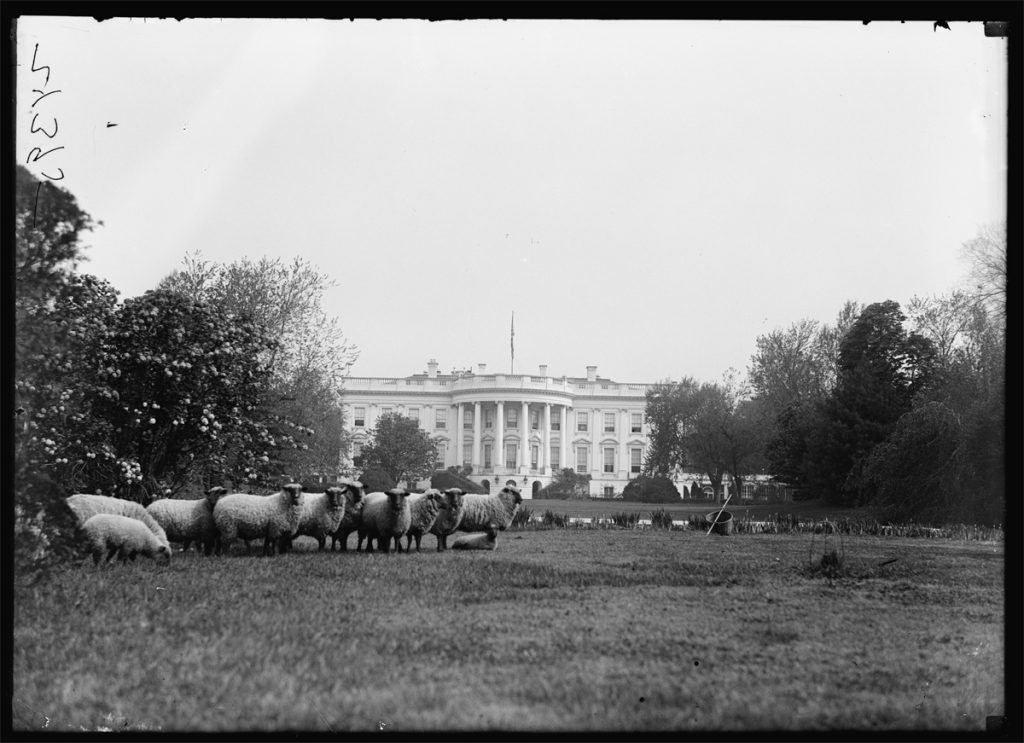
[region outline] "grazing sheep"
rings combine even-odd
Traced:
[[[457,537],[452,544],[452,550],[494,550],[496,547],[496,533],[495,525],[492,523],[487,525],[486,531],[482,533],[474,533],[463,536]]]
[[[437,540],[437,551],[443,551],[448,548],[447,541],[448,536],[456,531],[463,517],[464,511],[464,491],[458,488],[449,488],[443,492],[447,507],[441,511],[429,531]]]
[[[206,555],[210,555],[217,545],[218,535],[213,513],[217,501],[226,493],[226,489],[218,486],[208,490],[204,498],[192,500],[164,499],[155,501],[145,509],[162,527],[170,541],[182,543],[182,550],[187,550],[192,541],[196,542],[197,550],[201,548]]]
[[[301,484],[292,483],[284,486],[281,492],[267,496],[262,496],[240,493],[223,495],[215,506],[213,515],[220,541],[220,550],[226,549],[234,539],[240,538],[246,541],[263,538],[263,556],[273,555],[281,536],[293,536],[298,528],[302,510]]]
[[[331,551],[340,542],[340,551],[347,551],[347,541],[349,534],[358,530],[361,519],[364,495],[362,482],[344,479],[340,482],[345,488],[346,505],[344,515],[338,527],[332,535]]]
[[[413,538],[416,542],[417,552],[421,552],[420,547],[422,536],[430,531],[438,518],[440,513],[448,508],[448,502],[439,490],[431,488],[421,494],[411,494],[408,499],[411,516],[410,526],[406,534],[406,552],[410,551]]]
[[[306,493],[302,495],[302,511],[297,532],[292,536],[281,536],[279,548],[282,553],[291,549],[293,539],[299,536],[310,536],[317,540],[320,552],[324,550],[327,536],[333,534],[337,529],[344,516],[347,502],[344,494],[347,488],[332,486],[323,493],[312,494]]]
[[[411,513],[408,501],[409,493],[403,488],[394,488],[386,492],[376,492],[368,494],[365,498],[358,533],[357,551],[361,550],[364,538],[368,540],[366,551],[372,551],[372,541],[376,538],[378,550],[390,554],[392,538],[394,539],[396,552],[402,552],[401,539],[408,530],[411,523]]]
[[[504,530],[509,526],[522,499],[518,488],[507,484],[499,493],[492,495],[466,494],[464,498],[464,514],[456,530],[467,532],[478,532],[485,531],[492,522],[498,530]]]
[[[108,496],[88,494],[74,494],[67,498],[66,502],[82,526],[91,517],[101,513],[118,515],[142,521],[158,538],[162,543],[169,546],[168,538],[163,528],[143,506],[135,502]]]
[[[107,513],[99,513],[87,519],[82,528],[90,543],[94,564],[99,565],[105,554],[107,563],[117,554],[121,562],[125,563],[129,558],[134,561],[138,553],[155,560],[161,557],[169,564],[171,555],[170,547],[163,542],[140,520],[120,515]]]

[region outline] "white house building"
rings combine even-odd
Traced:
[[[640,474],[647,443],[647,428],[644,418],[646,384],[619,383],[597,376],[597,366],[588,366],[586,377],[551,377],[543,364],[536,375],[488,373],[484,363],[475,371],[438,374],[438,363],[431,359],[427,372],[404,377],[349,377],[346,383],[346,429],[354,434],[354,445],[345,464],[350,467],[380,415],[390,412],[414,418],[436,443],[438,469],[464,464],[472,467],[470,478],[491,491],[513,480],[526,499],[532,497],[560,468],[571,467],[578,473],[591,475],[591,495],[609,497],[620,494],[630,479]]]

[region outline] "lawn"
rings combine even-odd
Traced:
[[[801,534],[707,536],[695,531],[574,529],[504,531],[494,552],[436,553],[432,548],[410,555],[297,552],[278,557],[176,555],[171,565],[75,566],[31,587],[16,586],[13,669],[15,729],[205,731],[595,730],[934,729],[984,730],[986,716],[1003,714],[1003,543],[847,536],[843,577],[831,581],[809,569],[825,545],[820,536]]]
[[[661,504],[632,502],[615,499],[601,500],[556,500],[526,499],[522,504],[537,516],[548,510],[559,515],[593,518],[607,518],[617,513],[640,513],[643,518],[649,517],[650,512],[664,509],[680,520],[684,520],[692,514],[706,514],[722,507],[718,503],[703,500]],[[745,518],[758,519],[774,514],[794,514],[811,519],[850,517],[855,518],[870,518],[871,514],[867,508],[841,508],[819,501],[787,502],[759,502],[730,500],[726,508],[737,520]]]

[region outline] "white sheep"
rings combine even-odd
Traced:
[[[420,545],[423,535],[430,531],[441,513],[447,510],[448,506],[447,500],[439,490],[431,488],[422,493],[411,494],[408,499],[411,515],[409,528],[406,534],[406,552],[410,551],[413,538],[416,542],[417,552],[421,552]]]
[[[444,496],[447,507],[441,511],[429,531],[437,540],[437,551],[443,551],[448,548],[447,541],[448,536],[456,531],[461,522],[464,512],[464,491],[459,488],[449,488],[444,491]]]
[[[68,497],[66,502],[82,526],[91,517],[100,513],[118,515],[142,521],[159,539],[162,543],[169,546],[167,535],[162,527],[147,511],[141,504],[123,499],[103,495],[85,494],[75,494]]]
[[[340,481],[345,488],[346,505],[344,515],[338,527],[332,535],[331,551],[340,541],[340,551],[347,551],[347,539],[352,532],[357,531],[361,520],[362,508],[364,497],[363,486],[361,482],[345,478]]]
[[[486,531],[482,533],[474,533],[458,537],[453,541],[452,550],[494,550],[496,547],[496,531],[494,523],[487,525]]]
[[[282,536],[280,546],[282,552],[288,551],[294,538],[301,536],[310,536],[317,540],[320,552],[325,549],[326,538],[337,530],[344,516],[347,504],[345,496],[346,487],[331,486],[323,493],[303,493],[302,498],[302,511],[297,531],[293,537]]]
[[[507,484],[499,493],[492,495],[468,494],[464,496],[464,514],[456,530],[467,532],[478,532],[485,531],[492,522],[498,530],[504,530],[509,526],[522,499],[518,488]]]
[[[403,488],[394,488],[386,492],[374,492],[365,496],[358,532],[357,552],[362,549],[363,540],[367,539],[366,551],[372,551],[372,543],[376,538],[378,550],[387,553],[391,552],[391,542],[394,538],[396,552],[402,552],[401,538],[407,532],[411,522],[411,513],[408,501],[409,493]]]
[[[218,486],[209,489],[204,498],[191,500],[167,499],[158,500],[149,505],[146,510],[162,527],[170,541],[182,543],[183,552],[194,540],[198,550],[201,546],[206,555],[210,555],[217,545],[218,535],[213,513],[216,503],[226,493],[226,489]]]
[[[171,554],[169,546],[163,542],[140,520],[116,514],[99,513],[87,519],[82,528],[90,543],[94,564],[98,565],[105,555],[108,563],[116,553],[123,564],[130,558],[134,562],[136,555],[141,554],[152,559],[164,558],[169,565]]]
[[[220,541],[220,550],[226,549],[234,539],[240,538],[246,541],[263,538],[263,556],[273,554],[281,537],[294,535],[298,528],[302,509],[301,485],[292,483],[284,486],[281,492],[267,496],[262,496],[243,493],[235,493],[222,496],[214,508],[214,518]]]

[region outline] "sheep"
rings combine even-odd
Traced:
[[[129,558],[134,561],[138,553],[155,560],[162,557],[169,564],[171,556],[170,546],[162,541],[140,520],[116,514],[99,513],[87,519],[82,528],[90,542],[94,565],[99,565],[105,554],[107,563],[117,554],[121,562],[125,563]]]
[[[217,545],[218,534],[213,514],[216,503],[227,492],[225,488],[217,486],[209,489],[204,498],[193,500],[161,499],[150,504],[146,510],[160,525],[165,531],[169,540],[182,543],[183,552],[194,540],[198,549],[202,546],[204,553],[209,556]]]
[[[103,495],[85,494],[72,494],[66,499],[66,503],[78,519],[80,526],[84,526],[85,522],[93,516],[102,513],[118,515],[136,519],[142,521],[157,537],[164,544],[169,546],[168,538],[163,528],[141,504],[123,499]]]
[[[456,530],[467,532],[484,532],[492,521],[498,530],[504,530],[509,526],[522,499],[518,488],[508,485],[495,495],[488,495],[468,494],[464,496],[464,514]]]
[[[496,533],[495,524],[489,523],[484,533],[474,533],[463,536],[457,537],[452,544],[452,550],[494,550],[496,547]]]
[[[391,550],[391,542],[394,537],[396,552],[402,552],[401,539],[411,526],[411,513],[408,501],[409,493],[403,488],[394,488],[386,492],[376,492],[368,494],[365,498],[358,533],[357,551],[361,550],[364,538],[368,540],[366,551],[372,551],[372,541],[376,538],[378,549],[388,554]]]
[[[406,552],[410,551],[412,542],[415,537],[418,552],[420,552],[420,544],[423,535],[431,530],[442,512],[448,510],[448,502],[439,490],[431,488],[420,494],[411,494],[408,499],[411,516],[410,526],[406,534]]]
[[[313,494],[307,493],[302,495],[302,509],[298,529],[294,536],[283,535],[280,539],[279,549],[284,553],[291,548],[293,539],[299,536],[310,536],[317,540],[320,551],[324,551],[327,536],[335,533],[344,516],[347,503],[345,492],[348,488],[331,486],[324,493]]]
[[[332,535],[331,551],[340,541],[340,551],[347,551],[347,541],[349,534],[358,530],[361,519],[364,495],[362,482],[344,479],[340,483],[345,486],[345,493],[346,505],[344,515],[338,527]]]
[[[437,518],[429,531],[437,538],[437,551],[443,551],[448,548],[447,541],[448,535],[454,533],[462,520],[464,512],[464,491],[458,488],[450,488],[444,491],[444,495],[447,507],[439,513]]]
[[[220,541],[219,551],[225,549],[236,537],[246,541],[260,538],[264,539],[263,556],[273,555],[281,536],[293,536],[298,528],[302,509],[301,485],[292,483],[284,486],[281,492],[267,496],[261,496],[242,493],[235,493],[222,496],[215,506],[213,514]]]

